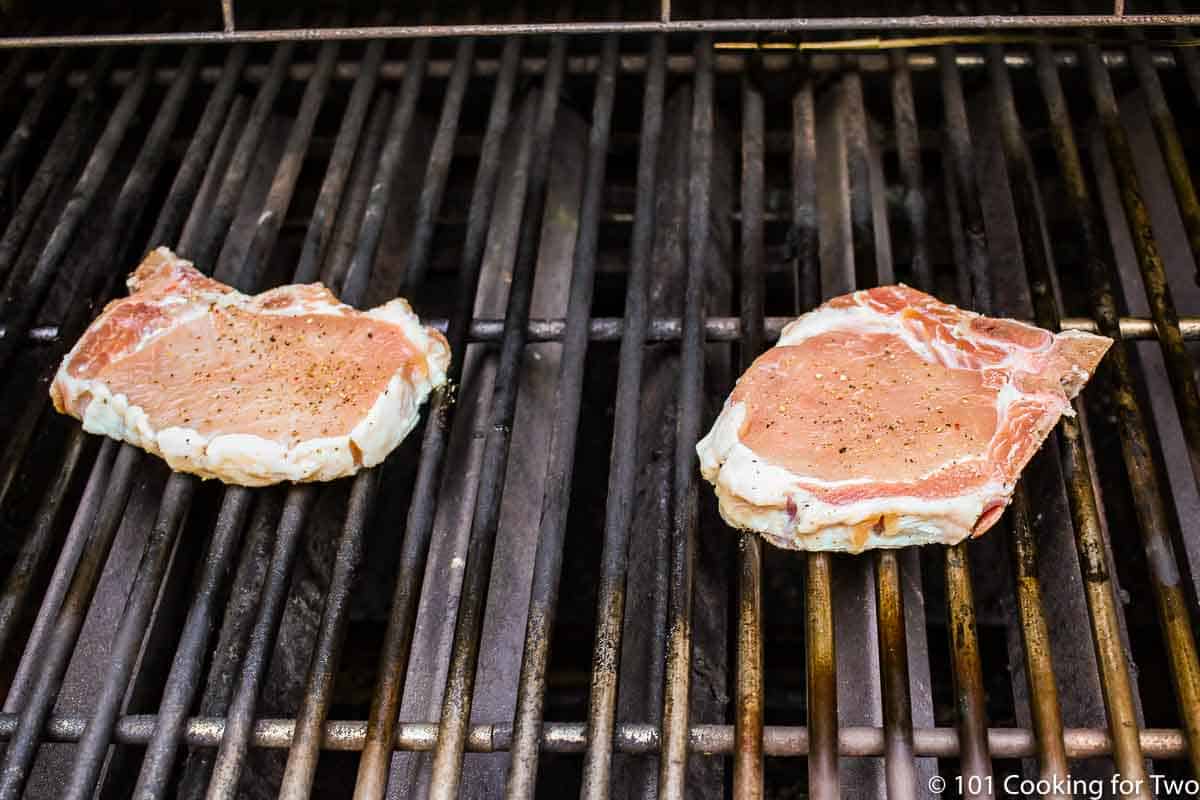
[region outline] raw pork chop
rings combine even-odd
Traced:
[[[164,247],[151,252],[128,280],[131,296],[110,303],[66,356],[50,388],[56,409],[81,419],[85,430],[126,441],[164,458],[173,469],[248,487],[290,481],[328,481],[380,463],[417,423],[420,405],[432,389],[445,383],[450,354],[444,338],[434,329],[422,327],[406,301],[399,299],[362,313],[342,303],[321,284],[284,286],[250,297],[206,276]]]
[[[761,356],[740,379],[709,434],[697,446],[703,475],[715,485],[722,515],[732,526],[761,532],[773,545],[793,549],[850,551],[936,542],[955,543],[988,530],[1006,507],[1019,474],[1062,414],[1073,414],[1070,404],[1111,344],[1111,339],[1080,332],[1053,333],[1015,321],[989,318],[951,306],[906,286],[889,286],[838,297],[787,325],[777,345]]]

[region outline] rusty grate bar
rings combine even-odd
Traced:
[[[707,316],[704,325],[705,340],[709,342],[736,342],[742,339],[743,323],[739,317]],[[562,341],[567,327],[567,318],[531,318],[526,325],[526,335],[530,343]],[[588,323],[588,337],[592,342],[614,342],[622,339],[626,325],[626,317],[594,317]],[[648,320],[645,333],[647,342],[677,342],[682,334],[682,317],[653,317]],[[494,343],[501,340],[504,320],[500,318],[475,317],[470,319],[466,337],[468,342]],[[1126,317],[1118,318],[1122,340],[1131,341],[1157,339],[1157,334],[1153,320],[1146,317]],[[59,326],[38,326],[30,331],[29,338],[36,343],[54,343],[62,345],[72,337],[61,333]],[[770,316],[763,319],[764,342],[771,343],[778,339],[782,330],[794,317]],[[1180,331],[1185,341],[1200,341],[1200,316],[1180,317]],[[1062,329],[1096,332],[1100,329],[1094,319],[1080,317],[1067,317],[1062,320]],[[442,318],[428,318],[427,324],[445,333],[449,330],[450,320]],[[61,330],[70,330],[71,326],[64,324]],[[4,329],[0,325],[0,338]]]
[[[1099,517],[1093,479],[1084,448],[1082,428],[1076,419],[1067,419],[1061,427],[1060,440],[1081,566],[1087,579],[1087,598],[1109,725],[1114,742],[1114,761],[1122,776],[1145,777],[1143,754],[1137,734],[1139,726],[1134,704],[1129,666],[1120,638],[1114,594]],[[1040,51],[1039,80],[1051,119],[1055,147],[1068,189],[1069,196],[1091,264],[1108,257],[1095,223],[1100,219],[1088,191],[1057,68]],[[1091,288],[1094,298],[1107,302],[1099,307],[1101,323],[1112,318],[1105,313],[1115,310],[1106,270],[1092,269]],[[1045,289],[1034,297],[1040,323],[1054,328],[1059,312],[1050,294],[1050,283],[1044,283]],[[1050,281],[1050,275],[1034,276],[1033,280]],[[1123,346],[1119,341],[1114,347],[1119,353]]]
[[[111,51],[102,51],[89,72],[87,80],[76,96],[69,111],[18,204],[0,240],[0,277],[5,280],[3,295],[0,299],[7,305],[13,292],[20,288],[14,279],[17,269],[36,255],[38,245],[32,242],[25,248],[26,240],[45,201],[54,186],[71,167],[84,140],[89,137],[94,126],[101,82],[111,67],[114,55]]]
[[[279,520],[266,581],[261,590],[259,606],[228,713],[233,734],[224,736],[212,767],[207,798],[235,797],[249,747],[254,712],[281,620],[297,549],[316,496],[315,487],[306,486],[289,489]],[[427,57],[427,44],[418,40],[410,53],[411,69],[394,108],[376,169],[353,256],[341,289],[342,300],[354,306],[360,301],[376,256],[385,215],[400,158],[410,132],[423,77],[422,65]],[[365,524],[367,498],[360,495],[347,525]],[[310,732],[314,722],[320,723],[311,705],[305,721]],[[369,476],[357,486],[358,493],[372,490]],[[336,635],[325,637],[327,648]],[[348,559],[341,558],[342,570]]]
[[[699,439],[703,399],[704,359],[703,347],[705,250],[708,244],[712,180],[714,108],[710,37],[701,35],[696,42],[697,68],[692,96],[687,219],[688,228],[683,330],[681,339],[680,394],[675,442],[672,526],[669,553],[670,560],[663,723],[663,747],[660,754],[658,793],[669,798],[683,797],[688,754],[687,737],[689,725],[692,648],[692,600],[697,508],[697,485],[694,443]]]
[[[765,708],[763,665],[762,564],[762,541],[757,535],[741,533],[738,544],[738,578],[735,710],[736,755],[734,762],[734,794],[740,798],[761,799],[764,790],[763,729]],[[742,225],[741,326],[744,333],[740,343],[741,367],[746,369],[764,348],[764,283],[763,276],[764,242],[763,217],[765,192],[764,159],[764,101],[761,92],[748,77],[742,80],[742,180],[741,193]]]
[[[1109,361],[1117,374],[1116,396],[1122,447],[1166,643],[1176,695],[1189,739],[1189,756],[1193,771],[1200,775],[1200,661],[1179,570],[1168,533],[1169,511],[1163,494],[1165,483],[1152,459],[1146,421],[1133,390],[1123,344]],[[1134,172],[1131,148],[1120,125],[1109,76],[1100,64],[1095,46],[1086,46],[1090,84],[1120,188],[1123,207],[1132,230],[1146,292],[1186,438],[1195,478],[1200,481],[1200,397],[1197,393],[1193,361],[1185,349],[1162,260],[1159,256]],[[1097,314],[1099,321],[1109,323],[1110,318]]]
[[[1022,479],[1014,490],[1012,506],[1012,556],[1026,672],[1032,695],[1030,711],[1037,734],[1040,777],[1058,787],[1069,774],[1059,697],[1052,660],[1051,642],[1044,611],[1038,575],[1038,545],[1031,522],[1027,487]],[[1009,76],[1003,64],[1003,48],[993,46],[989,53],[989,69],[992,86],[999,105],[1003,144],[1019,225],[1026,235],[1021,237],[1022,253],[1033,275],[1050,274],[1049,257],[1039,233],[1035,177],[1028,160]]]
[[[764,726],[764,754],[771,757],[802,757],[810,754],[811,738],[807,728],[798,726]],[[840,729],[839,752],[844,757],[877,757],[885,754],[885,733],[882,727],[848,726]],[[550,722],[544,724],[540,745],[544,753],[582,754],[586,746],[586,723]],[[614,730],[613,746],[617,752],[645,755],[658,752],[661,742],[657,725],[618,722]],[[1035,755],[1037,746],[1034,731],[1020,728],[992,728],[988,730],[989,749],[997,758],[1021,758]],[[735,753],[735,733],[733,725],[693,725],[689,732],[688,745],[691,752],[725,756]],[[1102,757],[1112,752],[1112,743],[1106,731],[1089,728],[1066,728],[1063,733],[1067,755],[1074,759]],[[1184,759],[1187,746],[1184,731],[1177,729],[1146,728],[1138,733],[1147,758]],[[952,758],[958,755],[958,735],[955,727],[919,728],[914,731],[914,751],[921,757]],[[356,752],[364,747],[366,722],[336,719],[323,724],[322,746],[329,751]],[[473,753],[504,752],[511,748],[513,729],[509,723],[473,724],[468,733],[465,751]],[[404,722],[397,725],[393,747],[398,751],[429,752],[436,746],[437,723]],[[292,743],[295,719],[256,719],[253,730],[254,747],[285,750]],[[185,743],[196,748],[216,748],[227,724],[224,717],[188,717],[183,733]],[[124,744],[143,744],[149,740],[156,722],[155,715],[130,715],[119,718],[115,728],[115,741]],[[77,742],[87,722],[86,716],[51,716],[44,727],[47,742]],[[19,722],[16,714],[0,714],[0,740],[9,738]]]
[[[553,132],[567,40],[557,37],[551,44],[552,65],[540,98],[534,133],[523,144],[527,159],[530,147],[539,155],[530,159],[528,191],[523,212],[520,238],[510,291],[489,431],[484,455],[455,630],[453,653],[443,699],[441,728],[434,756],[430,798],[449,800],[457,794],[471,706],[484,605],[486,600],[512,425],[516,407],[518,374],[525,342],[524,332],[531,300],[538,237],[545,204],[550,138]]]
[[[625,300],[625,324],[621,336],[612,443],[598,593],[596,630],[588,706],[587,747],[584,758],[581,800],[601,800],[608,797],[612,762],[622,630],[624,621],[631,515],[637,468],[638,411],[648,310],[647,286],[649,278],[655,215],[654,193],[664,102],[666,43],[664,37],[655,37],[650,44],[650,67],[645,85],[636,178],[637,210],[630,252],[631,265]]]
[[[9,186],[9,179],[15,166],[19,162],[32,139],[48,102],[59,89],[71,57],[71,51],[63,51],[57,55],[45,74],[36,92],[26,106],[16,126],[0,151],[0,198]],[[23,70],[24,59],[15,59],[6,72],[0,96],[7,96],[15,79]]]
[[[625,21],[445,24],[303,27],[229,31],[196,31],[177,33],[137,33],[86,35],[28,35],[0,37],[0,49],[51,47],[172,44],[226,44],[242,42],[280,42],[314,40],[408,39],[477,36],[530,36],[604,34],[706,34],[712,31],[735,33],[786,32],[930,30],[1024,30],[1028,29],[1170,27],[1200,25],[1200,14],[1141,14],[951,15],[806,18],[710,19],[655,21]]]
[[[597,83],[588,148],[588,159],[580,216],[580,227],[575,249],[565,335],[550,442],[550,460],[547,466],[548,486],[544,495],[518,689],[512,759],[505,792],[508,798],[532,797],[536,778],[549,653],[559,591],[577,433],[583,396],[584,361],[588,343],[588,327],[594,292],[597,243],[615,91],[618,38],[610,35],[602,45],[602,66]]]
[[[447,394],[439,392],[432,401],[422,445],[413,503],[409,509],[388,624],[380,656],[380,664],[355,791],[356,800],[381,797],[386,789],[388,761],[402,687],[402,676],[407,665],[412,639],[412,630],[434,518],[436,487],[440,475],[451,416]],[[498,172],[503,133],[508,122],[521,44],[516,39],[505,43],[502,59],[504,63],[493,94],[480,161],[473,188],[462,265],[458,307],[462,310],[447,332],[452,350],[462,353],[482,260],[486,233]],[[452,377],[457,380],[463,360],[451,361]]]
[[[928,51],[896,49],[887,54],[856,51],[855,60],[863,74],[891,72],[899,59],[917,74],[940,69],[937,55]],[[1149,61],[1158,69],[1182,69],[1191,81],[1192,48],[1155,48],[1151,42]],[[743,52],[719,47],[713,59],[714,74],[721,75],[745,72],[749,56]],[[796,62],[794,54],[766,51],[761,54],[761,68],[770,73],[790,72]],[[619,74],[644,75],[648,70],[648,56],[641,51],[625,52],[619,56]],[[599,58],[589,55],[568,55],[564,72],[569,76],[597,74]],[[843,57],[836,53],[813,53],[806,63],[815,72],[823,74],[840,71]],[[956,65],[964,71],[982,70],[987,66],[982,51],[959,47],[955,53]],[[473,77],[496,77],[500,71],[501,59],[485,54],[473,59],[470,71]],[[1008,67],[1019,70],[1035,68],[1033,50],[1022,50],[1015,46],[1005,51],[1004,62]],[[694,53],[670,53],[666,63],[669,74],[691,75],[695,68]],[[1126,50],[1103,47],[1101,51],[1105,66],[1115,70],[1132,69],[1132,57]],[[448,78],[452,73],[457,59],[432,54],[425,72],[429,78]],[[518,70],[521,75],[540,76],[546,72],[546,56],[530,53],[519,60]],[[407,69],[404,60],[384,59],[379,68],[380,79],[389,82],[401,82]],[[339,60],[334,69],[334,81],[355,81],[363,68],[358,60]],[[288,80],[307,81],[316,67],[310,60],[297,60],[288,68]],[[1053,51],[1055,60],[1062,67],[1077,68],[1082,66],[1078,51],[1056,47]],[[267,75],[267,65],[249,64],[242,78],[248,83],[261,83]],[[117,67],[110,72],[108,81],[116,85],[125,85],[133,79],[133,71],[125,67]],[[47,73],[32,69],[20,76],[25,88],[41,87]],[[76,67],[65,74],[66,87],[78,88],[86,82],[87,72]],[[176,67],[164,66],[154,70],[153,81],[167,86],[174,80]],[[220,67],[208,66],[201,70],[200,79],[206,83],[215,83],[222,75]]]
[[[279,792],[281,797],[303,797],[309,794],[319,755],[321,727],[329,711],[334,680],[348,621],[350,593],[364,553],[366,533],[380,478],[380,470],[375,469],[356,478],[343,535],[338,548],[316,647],[310,666],[299,725],[300,735],[293,743]],[[418,243],[411,252],[406,280],[411,288],[423,282],[428,243],[432,237],[433,216],[438,205],[449,167],[449,154],[456,131],[465,89],[465,69],[456,67],[446,94],[438,130],[426,174],[415,236]],[[459,44],[459,64],[468,63],[474,44],[468,40]],[[367,213],[382,220],[382,212],[371,208]],[[387,193],[377,195],[386,200]]]
[[[992,797],[992,768],[986,741],[986,707],[967,542],[945,549],[946,591],[950,617],[949,631],[958,724],[963,745],[960,761],[965,786],[964,796],[984,798]],[[958,265],[960,299],[982,310],[990,309],[992,297],[983,216],[974,170],[974,156],[960,74],[956,66],[952,47],[945,47],[939,52],[946,133],[948,138],[947,156],[952,171],[947,184],[951,203],[961,210],[954,216],[957,236],[963,244],[962,260]]]
[[[166,484],[163,501],[152,537],[147,540],[142,566],[137,575],[116,640],[114,667],[105,685],[104,700],[95,717],[105,723],[91,739],[85,735],[71,780],[71,791],[78,796],[87,795],[98,778],[109,743],[112,720],[126,691],[139,644],[143,638],[174,540],[181,528],[183,515],[196,491],[199,482],[188,476],[172,475]],[[315,72],[306,89],[295,126],[285,146],[285,156],[273,182],[245,261],[229,279],[237,286],[257,286],[262,280],[253,263],[273,247],[278,233],[278,222],[290,204],[297,174],[311,136],[312,126],[328,88],[333,55],[337,52],[332,45],[324,45],[318,63],[328,66]],[[257,148],[261,124],[279,87],[273,80],[262,87],[271,97],[265,97],[262,91],[241,138],[230,169],[226,173],[226,181],[242,182],[247,171],[241,166]],[[234,538],[248,505],[241,492],[233,491],[214,532],[213,543],[222,545]]]

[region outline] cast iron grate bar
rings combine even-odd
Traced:
[[[762,541],[755,533],[741,533],[738,545],[738,610],[736,644],[735,732],[737,747],[734,765],[734,793],[736,797],[757,800],[763,797],[764,785],[763,742],[764,704],[762,587]],[[742,182],[741,191],[742,227],[741,322],[744,333],[740,345],[741,367],[747,369],[764,348],[764,297],[763,274],[764,248],[763,211],[765,198],[764,155],[764,101],[760,90],[748,76],[742,79]]]
[[[650,42],[649,68],[643,94],[636,181],[637,208],[630,252],[630,269],[625,298],[625,323],[621,336],[602,552],[588,709],[587,746],[584,758],[581,800],[602,800],[609,796],[623,625],[624,619],[631,519],[637,467],[638,413],[648,311],[648,288],[655,216],[654,194],[663,115],[666,69],[666,38],[657,35]]]
[[[525,342],[524,332],[532,296],[534,267],[545,204],[549,165],[546,156],[553,135],[567,41],[557,36],[551,43],[551,66],[541,91],[532,135],[526,132],[519,158],[527,163],[529,189],[522,214],[521,231],[511,283],[488,432],[482,464],[454,636],[454,643],[442,706],[441,724],[433,761],[430,797],[447,800],[457,795],[469,721],[481,631],[491,569],[517,395],[518,378]]]
[[[687,246],[683,328],[681,340],[678,413],[675,437],[672,526],[669,553],[669,590],[663,718],[663,745],[660,755],[658,794],[671,798],[684,797],[688,749],[692,648],[693,576],[696,562],[697,484],[694,443],[699,439],[703,408],[704,372],[705,265],[711,221],[714,108],[711,36],[701,35],[696,40],[697,69],[693,83],[688,165]]]
[[[518,688],[512,761],[507,778],[506,796],[510,798],[533,797],[537,768],[551,638],[557,606],[580,413],[583,397],[584,362],[588,344],[588,330],[594,290],[599,222],[603,197],[615,87],[619,42],[616,35],[609,35],[602,44],[601,65],[595,96],[578,236],[574,253],[567,321],[551,433],[547,481],[543,502]]]
[[[1053,664],[1050,637],[1044,612],[1038,573],[1038,544],[1032,524],[1026,482],[1021,479],[1014,491],[1012,506],[1012,561],[1027,679],[1031,693],[1031,715],[1037,735],[1040,777],[1060,782],[1070,777],[1063,735],[1063,721]],[[1049,274],[1049,256],[1040,237],[1032,232],[1039,231],[1035,179],[1026,154],[1009,76],[1004,66],[1002,49],[994,46],[989,53],[989,70],[993,89],[999,105],[1004,151],[1020,228],[1026,232],[1021,238],[1023,256],[1033,275]],[[1056,796],[1064,796],[1062,792],[1051,792]]]

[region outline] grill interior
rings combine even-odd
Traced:
[[[832,35],[702,33],[463,37],[13,50],[0,54],[0,210],[1,519],[0,682],[5,692],[0,797],[167,796],[455,796],[930,796],[930,777],[946,778],[945,796],[1028,795],[1010,776],[1100,780],[1200,777],[1200,670],[1195,647],[1200,579],[1200,414],[1191,341],[1200,336],[1200,212],[1189,171],[1196,160],[1200,63],[1184,29],[1156,27],[939,39],[895,29],[879,43]],[[899,280],[981,311],[1124,337],[1029,469],[1000,527],[966,546],[830,557],[778,551],[726,528],[696,470],[692,447],[740,372],[792,316],[837,293]],[[455,391],[434,397],[421,425],[382,467],[339,483],[252,491],[199,482],[53,413],[45,389],[56,363],[147,248],[161,243],[244,291],[318,277],[360,308],[401,295],[447,332],[455,357]],[[54,20],[10,32],[62,32]]]

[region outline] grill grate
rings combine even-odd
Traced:
[[[136,796],[235,796],[258,751],[289,750],[276,779],[283,797],[307,796],[335,751],[355,751],[356,797],[379,797],[411,778],[394,751],[430,752],[428,793],[445,798],[476,787],[464,772],[465,753],[511,753],[500,793],[560,795],[565,774],[591,799],[639,785],[671,797],[698,790],[755,798],[777,783],[806,783],[810,796],[924,796],[931,775],[961,775],[968,796],[989,796],[1005,775],[1200,773],[1200,667],[1195,644],[1200,551],[1188,511],[1200,468],[1200,407],[1189,343],[1200,338],[1200,308],[1179,276],[1200,264],[1200,216],[1190,175],[1200,71],[1190,50],[1163,47],[1153,29],[1129,31],[1127,42],[972,44],[810,54],[715,49],[724,34],[629,30],[582,36],[244,43],[208,46],[12,52],[0,80],[19,101],[0,114],[9,133],[0,155],[3,407],[8,415],[0,501],[15,530],[0,600],[0,640],[8,692],[0,719],[0,796],[120,794],[126,777]],[[299,700],[280,720],[262,717],[273,663],[281,658],[307,537],[324,519],[318,486],[277,493],[205,486],[47,412],[44,388],[55,365],[136,257],[135,245],[173,242],[200,266],[247,290],[284,279],[327,281],[350,303],[367,303],[388,268],[390,285],[440,310],[460,382],[468,346],[487,348],[496,369],[469,513],[460,598],[446,629],[439,719],[414,721],[400,714],[429,586],[441,485],[462,464],[451,436],[471,419],[446,393],[433,397],[422,434],[400,452],[417,463],[410,476],[390,464],[348,481]],[[1123,337],[1095,385],[1026,473],[1004,528],[969,546],[848,558],[780,553],[716,525],[695,471],[693,444],[728,385],[723,357],[747,366],[793,314],[853,287],[900,279],[993,313]],[[560,343],[536,551],[514,555],[532,561],[523,653],[510,652],[512,719],[473,717],[495,567],[505,494],[513,480],[509,456],[532,343]],[[567,108],[591,109],[564,313],[546,318],[532,313],[546,228],[554,226],[552,149]],[[400,539],[386,586],[393,593],[362,713],[338,721],[356,593],[365,591],[368,554],[384,539]],[[589,673],[567,720],[553,701],[566,604],[592,615]],[[478,314],[478,295],[507,195],[520,204],[504,318]],[[580,536],[572,509],[585,479],[607,484],[587,592],[560,584]],[[729,616],[728,642],[699,625],[693,600],[712,588],[700,542],[725,536],[736,565],[716,602]],[[648,490],[665,498],[658,585],[642,585],[634,562],[640,496]],[[610,460],[586,450],[588,374],[610,363]],[[1151,185],[1122,112],[1144,103],[1167,181]],[[645,416],[647,385],[663,352],[678,375],[667,421]],[[661,425],[674,432],[662,485],[642,486],[641,444]],[[723,308],[709,272],[727,224],[738,232],[721,268],[736,274],[737,302]],[[400,256],[388,246],[414,152],[419,189]],[[57,711],[79,662],[96,672],[87,713]],[[66,766],[51,790],[35,776],[38,761],[59,742]],[[1170,396],[1182,443],[1173,459],[1155,395]],[[646,714],[630,720],[621,699],[631,681],[645,682]],[[672,262],[681,268],[667,313],[655,292]],[[402,523],[380,512],[390,495],[412,493]],[[1140,601],[1153,606],[1158,632],[1134,621]],[[735,192],[717,177],[721,159],[734,160]],[[696,762],[727,764],[731,779],[694,770]],[[1165,717],[1153,681],[1172,676]],[[105,638],[100,658],[88,662],[92,628]],[[805,697],[792,705],[773,698],[789,685]],[[1132,261],[1110,230],[1128,228]],[[649,641],[640,674],[628,653]],[[148,481],[156,509],[137,510]],[[663,616],[640,619],[649,595]],[[1162,224],[1163,193],[1176,221]]]

